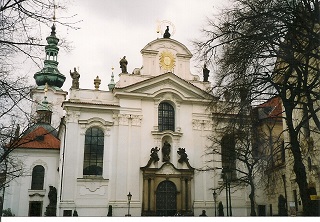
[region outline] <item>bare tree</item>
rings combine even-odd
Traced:
[[[304,215],[312,215],[310,197],[308,193],[308,185],[299,136],[308,121],[312,121],[313,132],[320,133],[319,114],[319,87],[320,83],[319,60],[319,0],[234,0],[233,7],[224,11],[222,15],[218,18],[218,22],[210,20],[210,27],[204,30],[207,38],[203,41],[195,41],[199,57],[211,63],[216,62],[219,66],[219,71],[216,76],[216,80],[213,92],[220,96],[227,94],[232,101],[241,101],[251,105],[256,104],[273,96],[280,96],[284,109],[284,119],[289,137],[286,145],[292,154],[294,162],[293,167],[302,200]],[[299,111],[301,118],[294,118]]]
[[[216,124],[215,132],[220,132],[209,137],[211,144],[204,155],[214,156],[214,158],[207,162],[207,166],[200,170],[213,171],[220,171],[222,175],[226,176],[225,171],[229,171],[229,178],[227,179],[230,183],[229,186],[235,189],[242,189],[245,187],[249,187],[250,191],[249,195],[250,203],[250,216],[256,216],[256,190],[261,185],[264,178],[264,171],[270,163],[271,158],[269,153],[264,152],[268,147],[268,138],[265,134],[265,131],[257,130],[257,127],[253,125],[257,118],[256,113],[251,110],[251,107],[246,106],[246,109],[242,103],[218,102],[212,102],[211,106],[215,109],[214,121]],[[228,186],[226,178],[223,178],[226,183],[222,184],[217,188],[220,192]],[[214,168],[209,162],[215,162],[221,164],[214,164]],[[230,106],[232,106],[232,111],[231,113]],[[259,137],[259,141],[255,140]]]
[[[66,8],[63,4],[56,5],[54,0],[0,0],[0,161],[1,181],[0,188],[4,188],[11,180],[22,175],[23,171],[23,165],[9,155],[16,148],[35,139],[35,138],[20,140],[25,134],[30,125],[34,123],[30,115],[30,111],[25,107],[31,107],[29,94],[32,87],[28,80],[28,78],[25,74],[21,75],[18,71],[17,57],[21,57],[32,61],[40,67],[39,63],[43,60],[38,56],[43,53],[43,45],[41,31],[42,27],[50,27],[54,23],[74,28],[77,21],[73,21],[74,16],[66,17],[55,17],[55,10],[63,10]],[[61,46],[68,47],[64,39]]]
[[[41,29],[43,25],[50,27],[53,23],[57,23],[75,29],[75,25],[78,21],[73,21],[73,16],[65,17],[61,16],[56,18],[55,11],[58,10],[64,10],[67,8],[62,3],[58,4],[55,4],[55,0],[18,0],[14,1],[10,0],[0,0],[0,48],[3,53],[0,53],[0,57],[6,57],[3,61],[2,65],[7,64],[6,65],[10,64],[10,60],[7,57],[8,53],[16,57],[16,53],[22,53],[33,59],[38,58],[37,52],[42,51],[42,49],[38,46],[43,46],[41,36]]]

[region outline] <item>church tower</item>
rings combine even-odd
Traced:
[[[47,42],[45,49],[46,56],[44,62],[44,67],[39,71],[34,74],[34,78],[36,82],[37,86],[31,92],[31,98],[33,99],[34,103],[32,107],[32,113],[36,114],[38,104],[42,102],[46,92],[47,101],[52,109],[52,114],[51,125],[56,128],[59,126],[60,120],[63,115],[63,110],[61,106],[62,102],[66,99],[67,92],[63,91],[61,88],[66,78],[58,69],[58,54],[59,50],[58,45],[59,40],[56,36],[56,28],[54,24],[51,29],[51,34],[46,38]]]

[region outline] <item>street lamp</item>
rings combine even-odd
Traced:
[[[226,192],[226,196],[227,212],[227,216],[232,216],[232,209],[231,200],[230,183],[232,179],[232,170],[227,167],[222,169],[222,177],[223,177],[225,181]]]
[[[124,216],[131,216],[130,211],[130,204],[132,196],[130,192],[129,192],[127,196],[128,200],[128,214]]]
[[[215,208],[215,218],[216,216],[216,207],[217,195],[216,190],[214,190],[213,195],[214,202]]]

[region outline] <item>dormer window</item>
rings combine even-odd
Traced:
[[[44,135],[38,135],[40,136],[36,136],[35,140],[38,141],[44,141]]]

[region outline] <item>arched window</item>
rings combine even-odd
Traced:
[[[235,142],[235,138],[232,134],[228,134],[223,137],[221,141],[221,150],[222,166],[224,169],[228,169],[232,170],[233,174],[235,174],[236,164],[236,159]]]
[[[37,165],[33,168],[32,175],[31,190],[43,190],[44,181],[44,177],[45,171],[44,167],[40,165]]]
[[[161,102],[158,108],[158,123],[159,131],[163,131],[168,130],[175,131],[175,115],[173,106],[166,102]]]
[[[86,131],[85,138],[84,156],[83,175],[102,175],[103,164],[104,142],[104,134],[102,130],[100,128],[96,127],[91,127]]]

